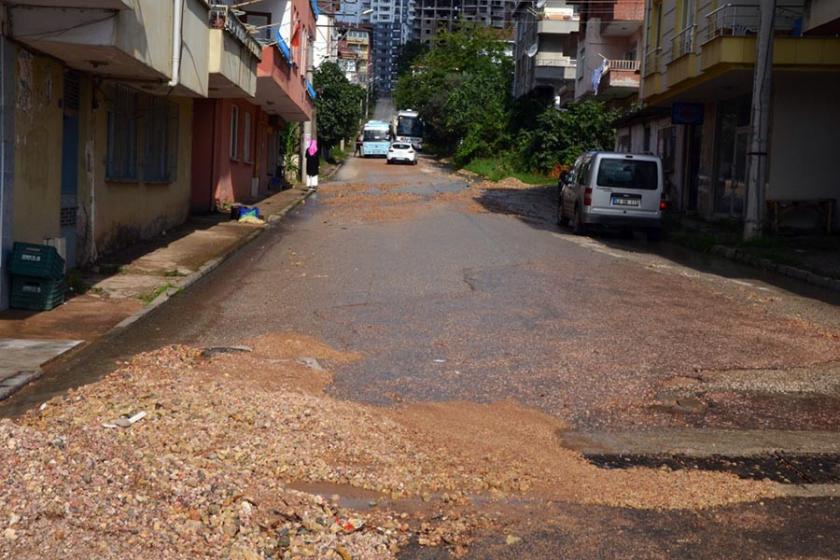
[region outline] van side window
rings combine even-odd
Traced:
[[[578,185],[585,185],[589,184],[591,167],[592,167],[592,159],[584,161],[581,167],[581,170],[578,176]]]

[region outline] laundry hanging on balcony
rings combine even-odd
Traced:
[[[592,83],[594,94],[596,97],[598,94],[599,88],[601,80],[603,76],[607,71],[609,67],[607,59],[602,57],[602,64],[593,70]]]

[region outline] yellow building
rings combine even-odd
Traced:
[[[628,119],[619,134],[630,134],[641,126],[655,151],[669,147],[676,154],[675,193],[677,206],[708,218],[729,217],[739,219],[743,214],[753,75],[760,13],[757,0],[735,3],[712,0],[647,0],[644,26],[645,44],[640,97],[647,113],[635,121]],[[835,208],[840,200],[840,189],[832,159],[840,140],[840,104],[837,100],[840,84],[840,39],[836,35],[840,27],[840,3],[833,0],[794,0],[776,8],[774,30],[773,84],[766,198],[780,203],[834,200]],[[810,216],[793,214],[791,225],[809,225]]]
[[[10,42],[15,104],[11,239],[18,241],[56,244],[66,256],[69,268],[94,260],[98,255],[182,223],[189,213],[192,98],[208,96],[208,5],[202,0],[109,0],[97,2],[57,1],[46,7],[40,2],[22,0],[9,7],[3,15]]]

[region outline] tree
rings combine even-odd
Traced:
[[[418,40],[411,40],[404,44],[401,48],[396,61],[397,73],[398,77],[402,76],[410,72],[412,66],[430,49],[427,45]]]
[[[395,91],[395,100],[400,107],[410,107],[417,110],[425,121],[425,143],[442,154],[455,156],[456,162],[464,163],[473,158],[489,156],[509,142],[507,127],[513,64],[505,52],[506,45],[499,31],[477,26],[467,26],[458,31],[441,33],[429,51],[415,60],[416,71],[405,74],[399,79]]]
[[[359,122],[362,117],[365,93],[362,87],[349,82],[337,64],[333,62],[324,62],[315,72],[313,82],[317,95],[316,100],[318,131],[318,137],[325,154],[329,154],[329,150],[343,139],[349,138],[355,135],[358,129]]]
[[[589,100],[571,104],[563,112],[549,107],[537,117],[535,126],[529,130],[524,130],[519,136],[523,159],[529,168],[540,171],[549,171],[557,164],[571,165],[581,153],[591,150],[600,150],[611,149],[614,139],[613,121],[619,116],[617,112],[606,109],[604,103]]]

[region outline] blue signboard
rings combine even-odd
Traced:
[[[704,118],[704,105],[701,103],[673,103],[672,108],[672,124],[693,125],[699,125],[703,124]]]

